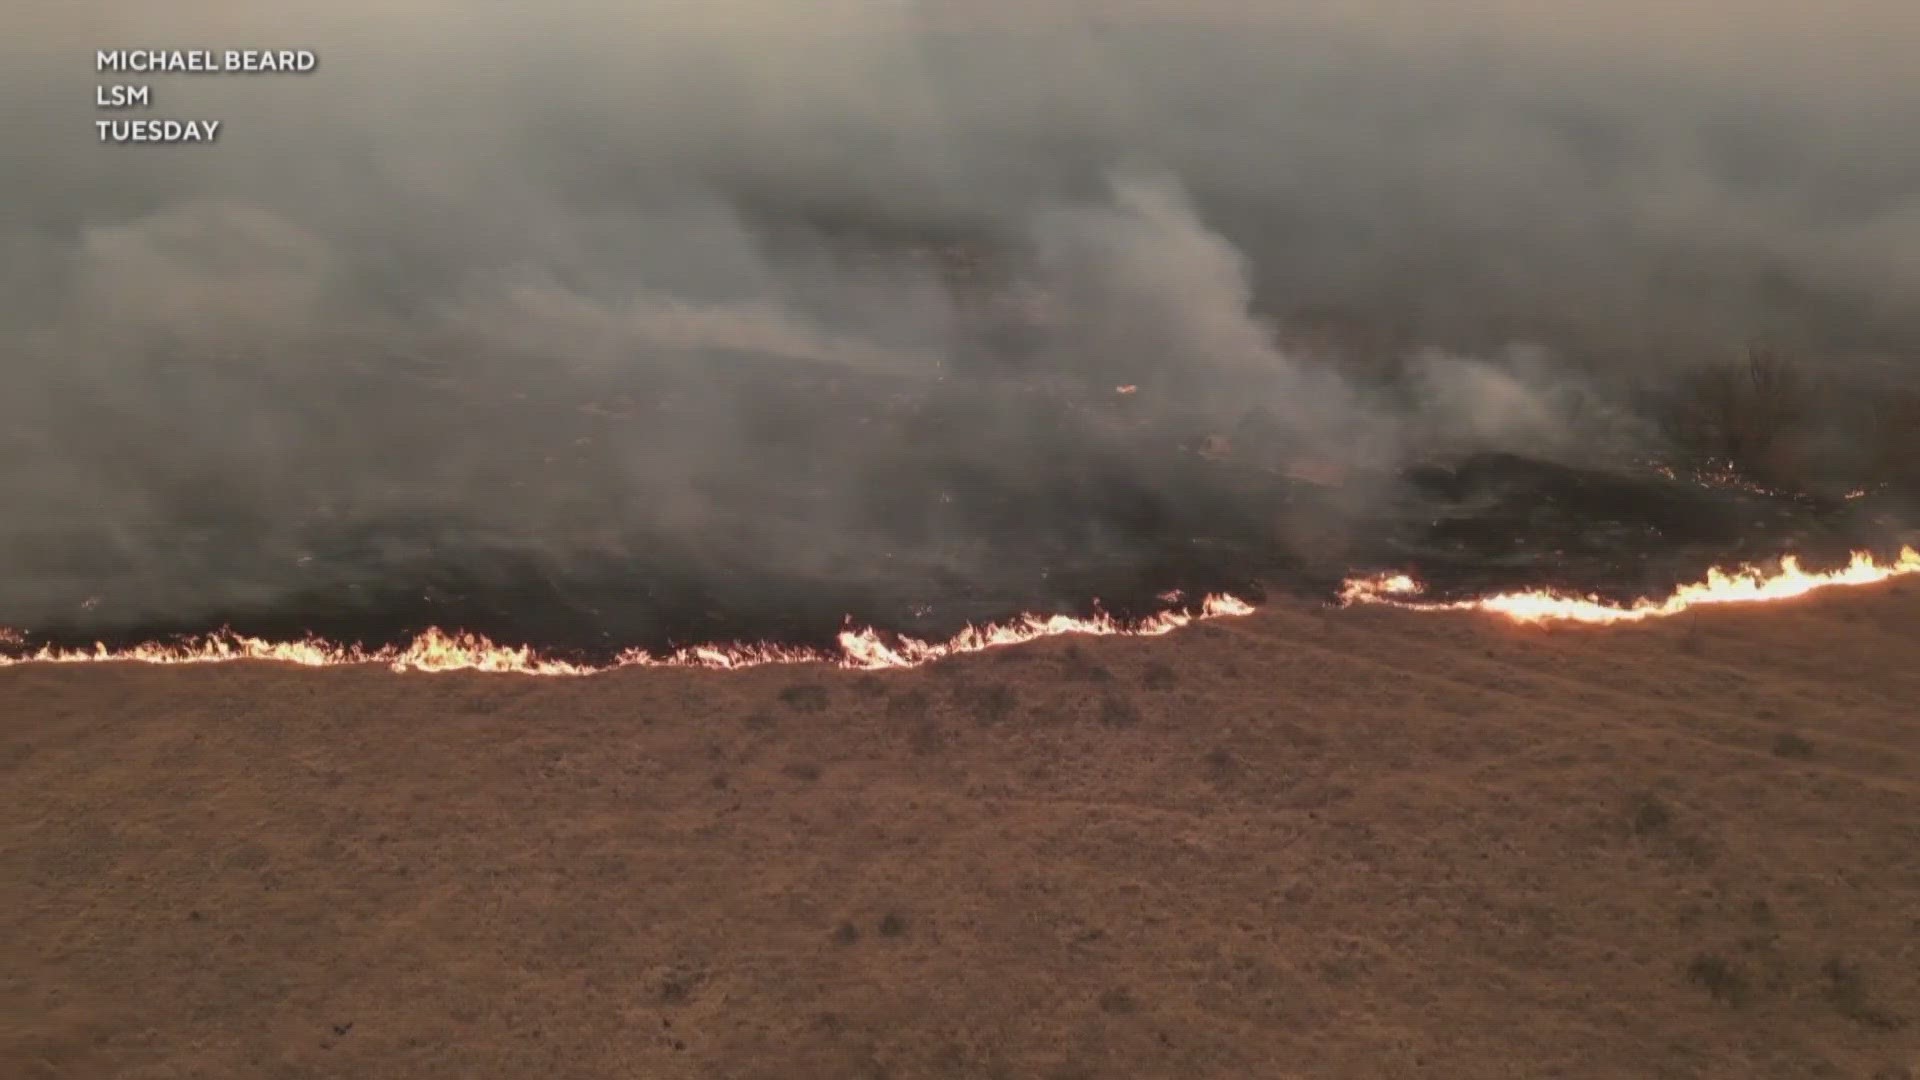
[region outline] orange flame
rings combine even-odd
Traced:
[[[837,652],[763,644],[690,647],[662,656],[631,649],[604,665],[576,663],[543,656],[529,646],[501,646],[480,635],[429,629],[405,646],[371,650],[312,638],[291,642],[274,642],[223,631],[174,643],[147,643],[123,649],[105,648],[58,650],[48,647],[20,655],[0,655],[0,667],[28,664],[110,663],[201,664],[256,660],[312,667],[383,664],[395,671],[512,673],[545,676],[582,676],[625,667],[686,667],[734,669],[775,664],[820,663],[861,670],[918,666],[947,657],[1063,634],[1157,636],[1204,619],[1250,614],[1252,606],[1229,595],[1208,595],[1197,612],[1166,611],[1139,621],[1121,621],[1103,612],[1087,618],[1023,615],[1005,624],[970,625],[945,642],[927,642],[904,636],[890,640],[871,628],[845,630],[839,635]],[[20,644],[24,639],[19,633],[0,628],[0,643]]]
[[[1794,598],[1823,588],[1866,585],[1920,573],[1920,551],[1905,546],[1896,560],[1882,564],[1867,552],[1855,552],[1846,568],[1823,572],[1806,572],[1792,555],[1783,558],[1777,571],[1768,572],[1747,564],[1733,570],[1710,569],[1704,581],[1681,586],[1665,599],[1642,599],[1626,605],[1554,590],[1538,590],[1504,593],[1478,599],[1449,602],[1421,601],[1424,587],[1405,573],[1346,580],[1341,592],[1341,605],[1376,604],[1428,611],[1485,611],[1525,624],[1563,622],[1610,624],[1664,618],[1701,605],[1774,602]]]

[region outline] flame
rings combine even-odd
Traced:
[[[1773,573],[1747,564],[1732,570],[1710,569],[1704,581],[1680,586],[1665,599],[1642,599],[1627,605],[1550,589],[1503,593],[1478,599],[1449,602],[1422,602],[1423,585],[1404,573],[1346,580],[1340,594],[1341,605],[1376,604],[1430,611],[1485,611],[1525,624],[1564,622],[1607,625],[1667,617],[1701,605],[1759,603],[1786,600],[1829,587],[1866,585],[1920,573],[1920,551],[1905,546],[1896,560],[1880,563],[1868,552],[1855,552],[1846,568],[1822,572],[1805,571],[1794,556],[1783,557]]]
[[[944,643],[928,643],[905,637],[890,646],[872,629],[843,632],[840,636],[841,666],[866,669],[916,666],[949,656],[1022,643],[1044,637],[1068,634],[1099,636],[1159,636],[1203,619],[1251,614],[1253,606],[1228,595],[1208,595],[1197,613],[1168,610],[1138,622],[1123,622],[1101,612],[1090,618],[1025,615],[1009,623],[966,628]]]
[[[952,656],[1064,634],[1158,636],[1200,620],[1250,614],[1253,606],[1229,595],[1208,595],[1196,611],[1168,610],[1138,621],[1119,620],[1101,611],[1090,617],[1024,615],[1004,624],[970,625],[945,642],[929,642],[903,636],[890,639],[872,628],[848,629],[839,634],[837,652],[763,644],[697,646],[658,656],[638,649],[621,653],[609,664],[597,665],[571,662],[541,655],[530,646],[503,646],[479,635],[429,629],[405,646],[371,649],[310,638],[292,642],[274,642],[225,630],[172,643],[147,643],[123,649],[54,649],[50,647],[15,655],[0,654],[0,668],[26,664],[137,663],[174,665],[266,661],[310,667],[383,664],[395,671],[510,673],[543,676],[583,676],[624,667],[688,667],[728,670],[776,664],[820,663],[855,670],[912,667]],[[20,633],[0,627],[0,644],[22,645],[25,639]]]

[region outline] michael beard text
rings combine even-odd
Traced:
[[[96,71],[145,74],[176,73],[309,73],[317,68],[318,56],[313,50],[223,50],[112,49],[96,51]]]

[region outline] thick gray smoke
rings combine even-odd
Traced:
[[[65,603],[79,578],[116,566],[115,602],[153,611],[270,600],[304,564],[310,526],[410,522],[421,546],[447,535],[502,535],[557,560],[646,542],[722,569],[771,561],[841,573],[872,542],[891,546],[876,574],[972,573],[977,521],[918,509],[874,534],[894,487],[986,472],[1038,499],[1066,446],[1230,432],[1257,415],[1283,455],[1365,472],[1450,439],[1578,451],[1604,389],[1625,376],[1763,340],[1819,357],[1908,354],[1920,344],[1920,86],[1902,59],[1920,45],[1911,3],[1857,2],[1811,15],[1778,0],[1738,0],[1705,15],[1664,5],[1394,4],[945,4],[934,0],[682,3],[130,5],[40,4],[0,49],[0,86],[21,124],[0,164],[0,327],[7,366],[0,406],[0,556],[11,564],[0,619],[33,621]],[[214,148],[113,148],[93,142],[93,50],[110,47],[316,47],[321,70],[306,77],[153,76],[154,116],[224,120]],[[245,567],[177,550],[194,530],[245,537]],[[1075,542],[1124,547],[1095,525]]]

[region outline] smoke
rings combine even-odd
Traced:
[[[371,587],[407,560],[457,548],[474,565],[530,558],[554,576],[588,558],[674,558],[717,576],[760,567],[835,586],[1005,576],[1009,554],[987,538],[1024,531],[1036,566],[1054,551],[1138,555],[1155,521],[1216,510],[1158,465],[1165,439],[1260,430],[1273,461],[1314,460],[1369,474],[1434,446],[1472,442],[1574,456],[1639,427],[1603,405],[1615,382],[1759,339],[1821,357],[1909,352],[1920,339],[1920,138],[1904,121],[1920,104],[1901,43],[1920,45],[1909,4],[1862,1],[1816,19],[1772,0],[1694,8],[1632,3],[1573,14],[1512,3],[1272,5],[830,3],[603,4],[168,5],[164,13],[95,0],[38,6],[0,49],[0,85],[24,125],[0,167],[0,345],[7,353],[0,482],[0,622],[54,619],[96,593],[127,616],[270,605],[290,591]],[[153,76],[154,116],[224,120],[216,147],[159,149],[95,145],[92,51],[110,47],[316,47],[321,70],[307,77]]]

